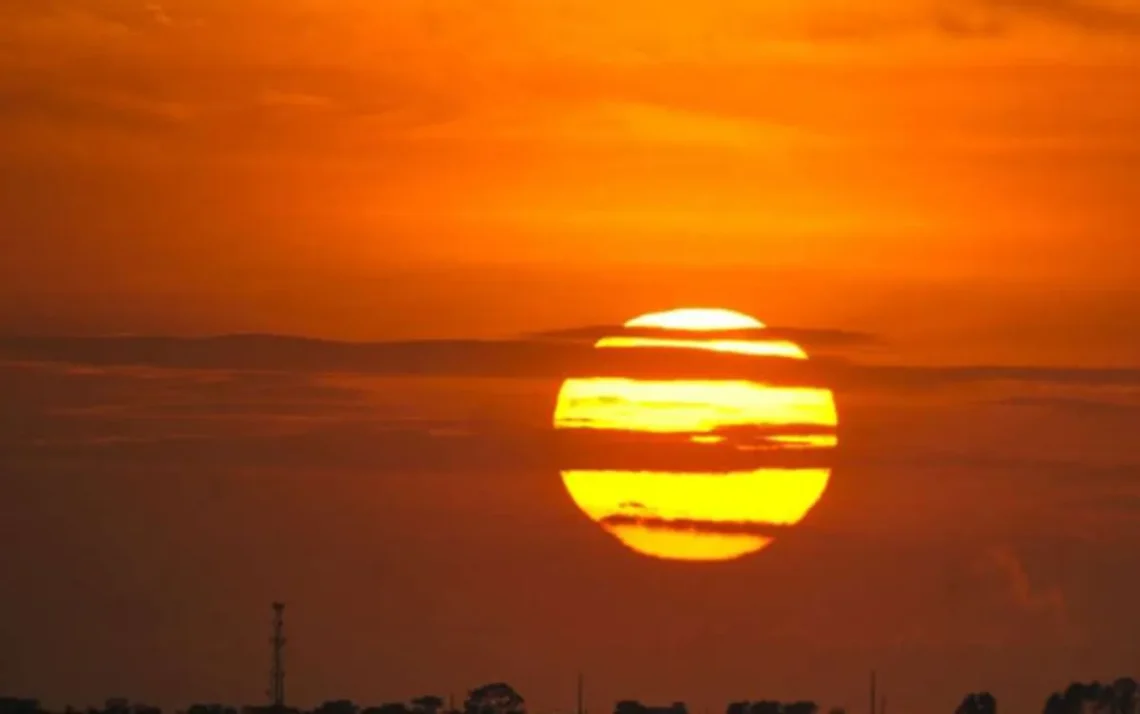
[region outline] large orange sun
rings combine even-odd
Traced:
[[[583,512],[628,547],[641,554],[666,559],[698,561],[729,561],[760,550],[773,541],[776,531],[799,523],[823,495],[831,472],[825,459],[788,460],[786,455],[825,454],[836,445],[837,414],[831,391],[818,387],[784,386],[751,379],[644,379],[611,376],[570,378],[561,387],[554,416],[555,429],[606,442],[643,442],[654,457],[646,469],[565,468],[560,475],[571,497]],[[603,337],[594,345],[600,349],[702,350],[780,360],[806,360],[806,352],[787,340],[765,337],[765,326],[750,316],[729,310],[688,308],[644,315],[626,323],[624,333]],[[701,470],[702,459],[723,459],[726,453],[735,468]],[[685,463],[661,465],[662,448],[672,448]]]

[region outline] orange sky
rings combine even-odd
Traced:
[[[774,326],[858,330],[883,338],[850,358],[926,369],[939,364],[1140,365],[1140,180],[1140,5],[1132,0],[263,0],[0,0],[0,333],[288,333],[346,339],[481,338],[602,324],[679,306],[729,306]],[[295,696],[306,704],[342,694],[371,702],[510,678],[545,709],[568,703],[577,667],[592,663],[591,712],[604,712],[617,697],[687,698],[714,713],[729,697],[816,697],[857,710],[871,664],[888,671],[893,713],[948,714],[968,686],[1000,689],[1025,714],[1069,678],[1125,675],[1140,633],[1105,614],[1131,612],[1136,568],[1136,379],[1076,374],[911,383],[905,372],[878,392],[836,393],[844,445],[828,490],[798,538],[782,538],[758,558],[702,578],[633,558],[574,509],[545,453],[559,380],[365,379],[330,368],[250,374],[217,365],[181,370],[98,363],[91,365],[0,363],[0,500],[14,515],[0,520],[0,575],[14,573],[0,613],[0,686],[83,705],[117,693],[180,705],[196,699],[254,700],[261,693],[268,601],[290,600]]]
[[[174,331],[267,330],[373,337],[400,332],[372,326],[365,314],[409,309],[375,285],[427,263],[478,276],[482,265],[521,265],[544,272],[542,302],[567,303],[552,284],[595,281],[637,265],[664,264],[697,301],[717,285],[686,270],[725,265],[811,271],[824,276],[802,291],[787,321],[816,319],[836,297],[821,291],[831,275],[854,275],[884,294],[897,282],[981,280],[1033,287],[1121,288],[1135,281],[1140,120],[1138,10],[1124,0],[944,3],[883,0],[871,3],[642,2],[418,0],[317,2],[308,0],[61,0],[8,4],[0,13],[0,228],[7,256],[0,269],[4,325],[21,332],[40,319],[47,328],[154,329],[137,315],[140,304],[164,304]],[[453,277],[416,276],[413,303],[468,301]],[[615,320],[659,304],[624,305],[598,297]],[[474,311],[513,312],[488,297]],[[576,320],[570,307],[548,319]]]

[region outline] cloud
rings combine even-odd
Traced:
[[[1057,586],[1038,586],[1033,583],[1023,562],[1010,546],[996,546],[985,553],[978,563],[980,573],[993,575],[1010,603],[1025,614],[1040,618],[1057,626],[1066,625],[1068,621],[1068,610],[1065,595]]]
[[[729,436],[723,443],[693,444],[689,434],[679,433],[662,434],[595,431],[590,429],[561,431],[545,436],[560,468],[567,469],[632,470],[706,474],[713,478],[725,473],[768,468],[827,468],[833,465],[834,449],[830,447],[806,448],[789,448],[777,441],[769,441],[762,435],[766,432],[812,433],[812,425],[786,425],[776,429],[755,428],[759,435]],[[834,433],[834,430],[814,429],[819,432]]]
[[[24,68],[0,75],[0,123],[33,138],[54,139],[54,151],[67,144],[55,132],[102,131],[133,145],[161,139],[171,152],[188,153],[199,160],[215,157],[215,149],[248,150],[275,149],[282,157],[300,153],[337,154],[381,147],[408,131],[454,120],[462,111],[461,100],[376,69],[304,69],[280,71],[236,66],[219,78],[206,78],[198,68],[170,68],[161,82],[155,80],[153,69],[142,58],[75,67]],[[7,151],[39,149],[35,147],[3,147]]]
[[[773,340],[788,340],[799,344],[810,352],[840,348],[852,348],[884,345],[884,341],[880,336],[864,332],[833,328],[768,327],[761,330],[741,330],[707,333],[706,338],[744,339],[761,338]],[[652,336],[659,332],[649,329],[633,329],[620,325],[598,325],[532,333],[531,338],[540,339],[594,341],[603,337],[617,335],[639,335]]]
[[[1064,591],[1056,584],[1042,585],[1032,576],[1024,558],[1010,545],[1005,543],[976,549],[973,543],[969,549],[956,553],[944,567],[948,579],[942,583],[943,593],[929,592],[928,597],[938,605],[938,615],[926,614],[898,629],[895,644],[908,647],[940,647],[963,645],[976,649],[1003,651],[1014,645],[1032,642],[1047,646],[1075,643],[1083,639],[1083,633],[1072,620]]]
[[[174,99],[134,92],[129,89],[110,87],[88,87],[44,84],[45,76],[15,84],[0,85],[0,115],[9,120],[23,118],[35,121],[50,121],[91,126],[103,125],[118,128],[148,129],[171,128],[192,119],[196,110],[193,106]]]
[[[660,530],[674,532],[684,532],[731,535],[756,535],[773,537],[790,532],[795,527],[777,524],[752,522],[713,521],[679,518],[674,519],[662,518],[651,515],[613,514],[601,518],[598,522],[604,525],[617,527],[624,526],[633,526],[650,530]]]
[[[161,3],[152,1],[144,4],[144,9],[149,13],[152,20],[156,23],[163,26],[172,26],[174,21]]]
[[[1010,17],[1037,15],[1066,21],[1080,31],[1108,31],[1135,23],[1135,12],[1077,0],[980,0],[968,5],[902,0],[866,9],[831,0],[789,5],[760,4],[735,0],[654,6],[655,23],[644,23],[644,8],[587,0],[558,4],[466,2],[338,3],[335,10],[310,3],[246,2],[237,6],[212,0],[125,3],[57,0],[19,3],[0,17],[0,38],[9,39],[10,51],[0,55],[0,67],[11,66],[9,77],[49,72],[35,83],[46,93],[82,86],[107,88],[149,103],[161,87],[163,101],[199,108],[227,106],[240,116],[219,115],[217,122],[237,131],[241,112],[268,87],[281,96],[328,98],[344,111],[337,117],[377,114],[377,105],[394,106],[425,123],[466,117],[471,109],[495,111],[524,97],[527,108],[553,101],[565,116],[565,104],[634,107],[650,113],[648,126],[638,126],[638,133],[650,132],[657,122],[711,122],[720,136],[730,115],[772,119],[783,127],[801,103],[802,50],[788,50],[804,44],[819,53],[834,47],[865,54],[873,42],[928,34],[931,26],[959,36],[990,27],[994,15],[1006,29]],[[740,94],[760,103],[761,112],[707,112],[697,105],[707,94],[710,80],[739,86]],[[774,61],[788,64],[795,78],[783,91],[758,95],[745,88]],[[837,74],[808,73],[810,113],[818,119],[818,90],[848,83],[847,71]],[[692,132],[666,126],[669,139]],[[43,60],[48,46],[57,61]],[[720,97],[740,109],[740,101]]]
[[[1113,34],[1130,35],[1140,31],[1140,8],[1121,3],[1111,4],[1104,2],[1081,0],[982,0],[973,2],[947,3],[936,8],[934,17],[936,26],[949,35],[965,37],[994,37],[1008,34],[1021,22],[1037,20],[1097,35]]]
[[[200,162],[225,158],[217,150],[258,152],[270,146],[279,155],[360,151],[362,145],[373,147],[406,130],[456,118],[466,93],[462,85],[438,81],[420,71],[422,63],[395,56],[390,62],[375,62],[376,48],[387,47],[384,24],[374,29],[376,36],[366,45],[358,24],[337,18],[363,14],[345,7],[336,12],[271,3],[218,3],[211,0],[169,0],[165,2],[122,2],[115,0],[18,0],[0,7],[0,128],[17,139],[0,147],[5,151],[37,156],[64,154],[79,132],[94,132],[79,150],[82,157],[105,151],[109,159],[126,160],[122,147],[159,142],[169,158],[185,152]],[[369,61],[343,53],[349,47],[369,55]]]
[[[1070,397],[1012,396],[995,402],[999,405],[1019,408],[1036,409],[1045,409],[1088,417],[1112,417],[1133,418],[1140,413],[1140,403],[1130,402],[1119,399],[1101,399]]]
[[[837,356],[803,361],[698,351],[644,348],[635,350],[595,350],[587,343],[553,341],[548,339],[484,340],[431,340],[400,342],[353,343],[280,336],[240,335],[209,338],[128,337],[88,338],[0,338],[0,356],[15,361],[44,361],[101,366],[136,366],[175,369],[310,372],[340,372],[394,376],[452,376],[558,380],[573,376],[622,376],[665,379],[702,378],[758,379],[777,384],[830,387],[840,391],[935,389],[972,384],[1010,382],[1082,386],[1140,386],[1140,368],[1108,368],[983,365],[949,366],[860,364]]]

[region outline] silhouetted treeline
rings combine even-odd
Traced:
[[[179,710],[176,714],[525,714],[525,700],[509,685],[502,682],[495,682],[472,689],[464,700],[461,709],[445,707],[443,698],[432,695],[421,696],[406,702],[393,702],[372,706],[361,706],[349,700],[329,700],[311,710],[303,711],[297,708],[262,705],[237,707],[214,703],[196,703],[183,710]],[[109,699],[102,708],[90,708],[79,710],[68,707],[63,714],[162,714],[162,709],[121,699]],[[36,699],[0,697],[0,714],[53,714],[44,709]]]
[[[762,700],[753,702],[747,701],[737,701],[728,705],[726,714],[818,714],[819,708],[815,702],[809,701],[799,701],[787,703],[774,700]]]
[[[1073,682],[1062,692],[1055,692],[1045,702],[1043,714],[1137,714],[1138,683],[1131,677],[1117,678],[1111,685],[1098,682],[1085,683]]]
[[[525,699],[506,682],[495,682],[476,687],[468,692],[460,707],[445,703],[443,698],[432,695],[421,696],[404,702],[393,702],[372,706],[361,706],[349,700],[330,700],[309,711],[286,707],[262,706],[235,707],[221,704],[194,704],[176,714],[526,714]],[[1063,690],[1050,694],[1040,714],[1140,714],[1140,687],[1132,677],[1121,677],[1109,684],[1073,682]],[[725,714],[820,714],[817,702],[804,700],[791,702],[764,699],[733,701],[726,706]],[[75,709],[69,706],[62,714],[163,714],[159,708],[120,699],[108,699],[102,708]],[[615,703],[613,714],[689,714],[684,702],[676,702],[662,706],[647,705],[631,698]],[[966,694],[953,714],[997,714],[997,698],[987,690]],[[45,710],[36,699],[0,697],[0,714],[54,714]],[[843,708],[832,708],[828,714],[847,714]]]

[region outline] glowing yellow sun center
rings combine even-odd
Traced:
[[[696,464],[711,449],[756,453],[769,461],[754,468],[715,471],[698,469],[564,469],[561,478],[580,510],[633,550],[654,557],[685,560],[728,560],[759,550],[771,542],[776,529],[797,524],[823,495],[830,474],[826,465],[781,465],[778,458],[793,451],[825,451],[836,445],[837,416],[831,391],[822,388],[781,386],[748,379],[669,380],[628,377],[569,378],[562,386],[554,416],[555,428],[589,436],[617,435],[626,440],[666,438],[687,446]],[[728,310],[691,308],[643,315],[624,324],[634,331],[660,331],[663,335],[614,335],[601,338],[595,346],[601,349],[656,348],[730,353],[765,358],[804,360],[808,356],[799,346],[782,339],[763,339],[764,325],[750,316]],[[706,333],[752,331],[762,336],[717,338]]]
[[[732,310],[701,308],[684,308],[664,312],[650,313],[627,321],[624,327],[646,327],[690,331],[715,331],[765,328],[764,324],[749,316]]]

